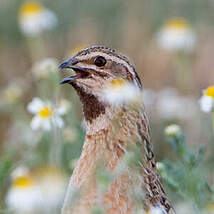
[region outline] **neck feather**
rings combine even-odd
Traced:
[[[81,99],[83,106],[83,110],[87,126],[86,129],[86,137],[81,156],[74,171],[72,178],[72,182],[82,186],[82,184],[87,183],[94,178],[96,168],[100,162],[100,160],[104,163],[104,167],[114,174],[115,170],[129,145],[138,142],[142,143],[142,167],[143,185],[146,196],[145,202],[147,207],[150,207],[152,203],[155,206],[162,206],[167,211],[169,211],[171,207],[166,196],[156,168],[155,160],[150,141],[149,128],[148,121],[144,112],[140,109],[131,109],[124,107],[118,108],[116,109],[102,104],[94,95],[90,95],[76,85],[73,85]]]
[[[84,116],[86,121],[90,123],[102,114],[105,114],[105,105],[100,102],[93,94],[89,94],[82,88],[77,85],[78,84],[72,83],[72,85],[75,89],[77,92],[79,96],[83,106],[83,110]]]

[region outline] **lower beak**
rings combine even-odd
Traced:
[[[86,70],[86,69],[83,68],[78,66],[73,65],[71,64],[75,64],[70,60],[64,62],[59,65],[59,68],[62,69],[66,68],[74,70],[76,73],[76,75],[74,75],[67,77],[62,80],[61,80],[60,84],[70,83],[78,79],[82,78],[86,78],[89,74]],[[76,61],[75,63],[76,64]]]

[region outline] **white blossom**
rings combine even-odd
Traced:
[[[163,48],[168,51],[189,51],[193,50],[194,47],[196,42],[196,36],[194,32],[188,22],[183,18],[173,18],[169,20],[165,23],[165,24],[159,31],[157,34],[157,41],[159,45]]]
[[[31,122],[31,127],[33,130],[37,130],[41,128],[46,131],[50,131],[52,127],[52,125],[56,125],[54,126],[61,128],[64,126],[64,122],[62,118],[60,117],[66,113],[66,111],[65,107],[62,106],[57,108],[57,107],[54,108],[53,104],[49,101],[43,101],[39,98],[35,98],[28,104],[27,108],[30,113],[34,114],[34,116]]]
[[[47,58],[39,62],[36,62],[33,67],[32,70],[33,75],[38,79],[44,79],[49,77],[49,76],[54,74],[58,72],[58,63],[56,59],[52,58]]]
[[[193,97],[184,96],[180,95],[176,89],[170,88],[166,88],[161,90],[158,94],[156,104],[156,110],[158,114],[162,119],[169,120],[178,119],[183,120],[187,120],[193,118],[197,112],[198,111],[197,106],[197,101],[192,98]]]
[[[205,112],[212,112],[214,109],[214,86],[211,86],[209,87],[203,91],[203,95],[200,99],[199,102],[201,110]]]
[[[34,178],[25,170],[24,171],[19,169],[19,173],[14,176],[13,174],[12,179],[12,184],[8,191],[7,195],[6,196],[6,204],[8,208],[12,211],[14,211],[18,214],[35,214],[39,212],[39,210],[41,210],[44,205],[44,201],[42,197],[42,194],[39,187],[38,186],[35,182]]]
[[[167,136],[177,136],[181,134],[181,129],[179,125],[175,124],[170,124],[172,125],[167,126],[164,131]]]
[[[32,37],[38,36],[41,33],[46,30],[50,30],[54,28],[56,26],[57,22],[57,18],[55,14],[50,10],[44,7],[40,2],[34,1],[24,2],[21,6],[19,13],[19,25],[21,30],[24,35]]]
[[[141,97],[141,91],[137,86],[132,83],[125,81],[121,79],[116,79],[118,80],[112,80],[108,86],[104,89],[103,93],[104,101],[109,104],[117,106],[117,105],[126,104],[138,103],[140,101]]]
[[[66,188],[67,179],[60,169],[54,166],[43,166],[45,167],[38,168],[35,173],[35,178],[36,176],[38,185],[41,190],[41,192],[43,200],[47,202],[45,208],[44,206],[45,213],[49,213],[46,211],[51,210],[56,210],[62,204]]]

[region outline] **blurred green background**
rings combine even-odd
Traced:
[[[200,109],[199,100],[202,94],[202,90],[214,84],[214,62],[213,58],[214,48],[214,0],[208,0],[132,0],[110,0],[106,1],[96,0],[62,0],[58,1],[48,0],[40,1],[41,10],[50,10],[56,22],[48,30],[48,25],[40,32],[32,36],[23,32],[21,26],[31,11],[24,15],[20,10],[26,2],[19,0],[0,0],[0,118],[0,213],[26,213],[23,211],[11,211],[14,203],[12,199],[8,202],[9,192],[15,187],[33,186],[32,183],[44,184],[43,188],[51,189],[48,179],[55,180],[54,186],[60,185],[53,194],[63,194],[67,181],[80,154],[85,132],[82,117],[79,100],[73,89],[69,86],[60,86],[59,82],[63,75],[58,72],[57,65],[83,47],[94,45],[102,45],[111,47],[128,56],[135,67],[142,81],[145,91],[144,100],[151,124],[152,139],[158,163],[163,161],[162,174],[169,196],[180,213],[214,213],[214,197],[213,193],[214,183],[213,159],[214,143],[214,132],[212,126],[213,112],[204,113]],[[61,115],[64,122],[63,128],[52,126],[49,131],[41,129],[33,130],[31,126],[32,115],[27,109],[28,105],[34,97],[39,97],[42,101],[50,100],[55,108],[66,100],[66,111]],[[167,23],[176,17],[180,17],[185,22],[184,26],[185,30],[190,30],[194,38],[194,45],[190,51],[182,47],[178,50],[167,50],[160,43],[158,39],[158,33],[168,29]],[[43,208],[39,211],[27,211],[27,213],[59,213],[63,197],[58,199],[50,197],[53,202],[47,210]],[[164,128],[173,123],[180,125],[184,133],[177,138],[164,136]],[[178,145],[186,147],[180,156]]]

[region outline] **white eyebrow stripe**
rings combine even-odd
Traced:
[[[83,62],[79,62],[78,65],[79,66],[87,69],[91,69],[97,72],[101,72],[100,73],[102,72],[103,74],[107,74],[112,77],[113,77],[113,75],[109,73],[104,71],[105,70],[100,69],[95,65],[88,65]]]
[[[101,69],[100,69],[95,65],[88,65],[84,63],[80,62],[79,61],[78,66],[88,69],[91,69],[96,71],[97,72],[101,72],[105,74],[107,74],[112,77],[113,77],[113,75],[109,73],[104,71]]]
[[[97,71],[95,72],[100,72],[110,75],[108,76],[115,77],[111,74],[106,72],[101,69],[98,69],[96,65],[88,65],[84,63],[79,62],[78,65],[79,66],[87,69],[91,69]],[[133,80],[136,85],[139,86],[139,85],[138,81],[134,78]]]
[[[106,54],[107,53],[99,52],[93,52],[91,53],[86,55],[78,56],[78,58],[81,62],[81,60],[86,60],[96,56],[102,56],[107,59],[105,60],[110,60],[123,65],[127,67],[129,72],[133,75],[134,79],[133,77],[134,84],[136,84],[136,86],[141,87],[140,83],[139,82],[136,77],[136,75],[137,75],[133,69],[133,67],[126,62],[126,61],[115,56]],[[79,62],[78,64],[81,65],[86,68],[90,69],[94,69],[95,71],[102,72],[102,70],[97,70],[97,66],[95,65],[87,65],[84,63]]]
[[[79,62],[78,65],[78,66],[88,69],[92,69],[98,72],[101,72],[101,69],[97,69],[99,68],[95,65],[91,64],[89,65],[83,62]]]
[[[80,60],[84,60],[97,56],[103,56],[103,57],[107,59],[105,60],[111,60],[124,65],[129,68],[131,69],[128,69],[135,78],[136,76],[136,75],[134,71],[133,70],[132,66],[129,65],[126,61],[115,56],[106,54],[107,53],[99,52],[93,52],[91,53],[86,55],[78,56],[79,60],[82,61]]]

